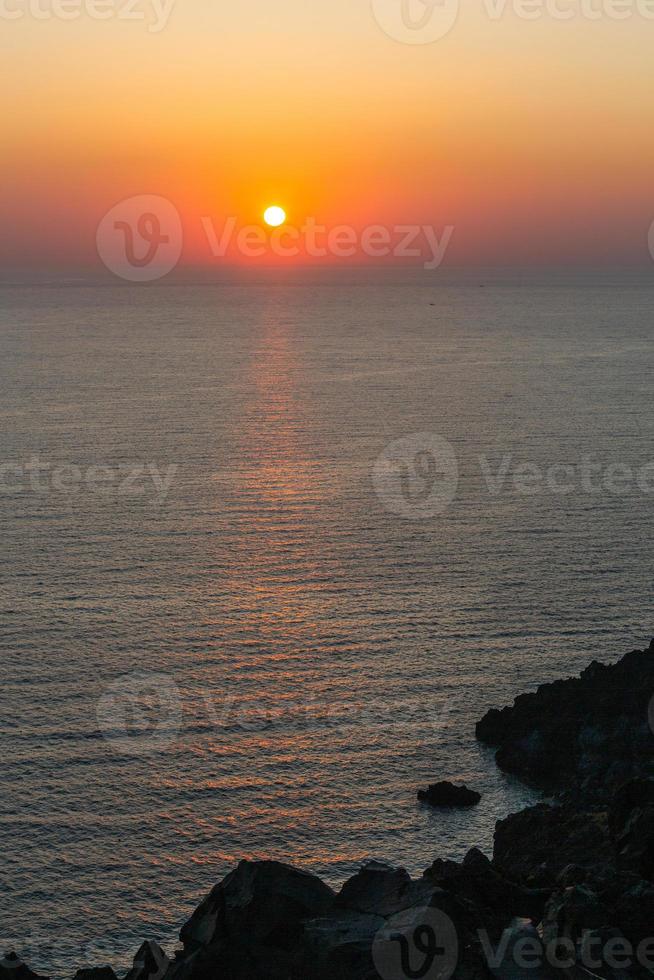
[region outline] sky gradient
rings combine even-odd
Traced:
[[[285,206],[291,223],[301,225],[309,215],[327,226],[416,223],[456,229],[446,258],[451,264],[647,264],[647,233],[654,217],[652,100],[654,23],[635,8],[622,22],[605,13],[593,21],[571,0],[572,20],[556,20],[546,12],[531,22],[510,9],[493,21],[482,3],[467,1],[450,33],[431,44],[404,44],[382,31],[369,1],[249,0],[248,4],[210,4],[205,0],[178,0],[164,28],[155,33],[138,20],[38,19],[27,10],[20,19],[2,21],[3,55],[0,69],[7,106],[3,116],[3,181],[0,190],[0,258],[6,268],[94,268],[98,263],[95,241],[99,221],[117,202],[135,195],[161,195],[176,205],[184,227],[183,265],[215,265],[201,224],[205,215],[219,225],[230,215],[245,225],[256,224],[269,203]],[[149,22],[155,16],[146,0],[140,1]]]

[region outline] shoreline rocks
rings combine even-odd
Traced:
[[[416,880],[403,869],[370,861],[336,892],[315,876],[273,861],[242,862],[209,893],[180,932],[181,947],[171,963],[154,942],[142,945],[125,980],[381,980],[405,980],[408,975],[447,980],[511,980],[522,977],[549,980],[553,977],[651,978],[654,971],[654,736],[650,728],[650,705],[654,692],[654,640],[648,651],[634,651],[610,667],[594,663],[577,678],[545,685],[532,694],[519,696],[512,707],[489,711],[476,727],[479,739],[496,747],[499,767],[559,796],[497,822],[492,860],[473,848],[462,863],[438,859]],[[467,788],[438,782],[418,796],[436,806],[476,805],[481,797]],[[524,941],[551,950],[564,943],[570,963],[533,963],[525,970],[517,963]],[[613,967],[607,960],[588,968],[588,943],[603,951],[618,947],[639,951],[629,968]],[[0,980],[42,980],[11,953],[0,962]],[[113,980],[113,973],[102,968],[78,973],[76,980]],[[419,967],[408,967],[412,951]]]
[[[654,737],[652,733],[654,685],[654,640],[647,651],[632,651],[617,663],[607,666],[594,661],[578,677],[543,685],[534,693],[520,695],[511,707],[490,710],[476,726],[477,739],[497,748],[496,759],[499,768],[546,792],[572,791],[572,795],[600,799],[615,792],[630,779],[654,776]]]

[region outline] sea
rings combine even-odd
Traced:
[[[269,273],[250,280],[159,283],[150,286],[88,281],[6,282],[0,289],[0,669],[0,952],[14,948],[39,972],[63,979],[82,966],[109,964],[121,972],[146,937],[174,951],[179,929],[205,894],[242,859],[276,859],[309,870],[338,887],[368,859],[382,860],[419,875],[437,858],[461,859],[472,846],[491,854],[495,821],[540,799],[536,793],[498,771],[492,751],[475,741],[475,721],[537,686],[648,645],[654,631],[652,505],[654,498],[654,272],[527,273],[509,270],[452,275],[348,270],[329,276]],[[444,811],[417,802],[417,790],[443,778],[467,784],[484,795],[475,809]]]

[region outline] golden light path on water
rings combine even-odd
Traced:
[[[87,470],[95,466],[178,466],[169,491],[161,500],[151,479],[142,493],[112,496],[91,491],[2,495],[4,594],[7,607],[0,740],[6,751],[0,834],[11,891],[2,911],[6,943],[39,929],[69,942],[29,961],[44,975],[67,976],[84,960],[83,944],[103,943],[93,962],[111,961],[122,971],[145,935],[174,947],[178,929],[203,895],[242,857],[273,857],[303,866],[338,885],[366,858],[386,860],[420,874],[437,856],[461,858],[473,843],[490,849],[495,820],[532,799],[528,791],[503,779],[474,740],[474,724],[486,710],[541,682],[581,670],[591,659],[614,659],[651,628],[654,598],[641,547],[652,525],[647,496],[519,494],[511,482],[499,493],[489,492],[478,463],[483,456],[496,474],[505,455],[543,467],[592,453],[608,465],[619,455],[635,465],[651,462],[648,391],[653,367],[652,337],[642,318],[651,293],[616,284],[602,290],[556,285],[393,283],[385,273],[374,282],[269,282],[252,287],[13,289],[3,294],[0,402],[7,460],[33,453]],[[458,490],[448,510],[429,519],[405,519],[387,509],[372,483],[376,461],[397,438],[429,430],[454,446],[459,468]],[[155,697],[137,709],[168,740],[160,753],[123,752],[100,725],[97,706],[118,681],[134,692],[144,671],[179,693],[179,708]],[[439,777],[462,779],[483,791],[485,804],[469,813],[436,814],[416,804],[416,788]],[[615,417],[625,420],[616,444]]]

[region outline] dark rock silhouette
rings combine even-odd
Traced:
[[[613,865],[613,851],[609,835],[607,815],[605,811],[589,812],[571,806],[539,804],[499,821],[496,826],[494,849],[494,867],[509,879],[532,888],[553,888],[560,873],[571,864],[584,868],[593,868],[600,863]]]
[[[132,969],[127,974],[124,980],[161,980],[166,973],[170,965],[170,960],[163,950],[155,942],[147,941],[142,944],[134,958]]]
[[[367,865],[344,885],[327,914],[308,923],[297,973],[325,980],[331,977],[353,977],[357,980],[366,980],[375,976],[372,951],[375,939],[391,916],[414,906],[425,907],[435,892],[434,884],[414,882],[404,869],[397,869],[375,862]]]
[[[476,806],[482,799],[480,794],[463,786],[458,786],[449,782],[443,781],[429,786],[427,790],[418,790],[418,799],[433,806],[451,808]]]
[[[614,797],[609,812],[609,826],[616,853],[616,862],[619,870],[631,872],[649,880],[654,880],[654,780],[638,779],[625,784]]]
[[[174,961],[169,974],[169,978],[201,978],[220,969],[220,977],[286,978],[296,956],[305,921],[323,914],[332,907],[335,896],[333,891],[317,877],[276,862],[242,862],[205,899],[179,933],[184,949]]]
[[[519,696],[512,707],[489,711],[476,727],[478,739],[498,748],[496,759],[499,767],[546,791],[571,790],[576,799],[581,795],[602,799],[631,779],[654,775],[654,737],[650,724],[650,704],[654,695],[654,640],[648,651],[633,651],[616,664],[607,666],[594,662],[577,678],[559,681],[539,687],[536,693]]]
[[[32,971],[20,958],[16,953],[12,951],[6,954],[0,961],[0,980],[46,980]]]
[[[517,699],[513,707],[490,711],[477,727],[479,738],[498,747],[498,764],[558,796],[497,822],[492,861],[474,848],[461,863],[436,859],[417,881],[404,870],[371,861],[342,886],[338,894],[314,876],[275,862],[241,862],[204,900],[180,932],[182,947],[171,964],[154,942],[142,945],[125,980],[380,980],[375,955],[381,941],[399,944],[417,933],[428,916],[443,915],[456,931],[456,965],[441,975],[454,980],[550,980],[554,977],[650,978],[654,972],[654,737],[650,729],[650,700],[654,693],[654,641],[647,652],[633,652],[611,667],[593,663],[579,678],[549,684]],[[588,941],[601,945],[612,940],[646,950],[645,960],[624,970],[602,965],[590,972],[581,966]],[[577,965],[552,971],[545,963],[521,970],[514,954],[527,939],[532,946],[564,939]],[[442,782],[420,795],[439,805],[473,805],[480,795]],[[0,962],[0,980],[42,980],[12,954]],[[81,970],[74,980],[116,980],[112,970]],[[497,945],[492,963],[489,955],[488,941]]]
[[[474,847],[466,856],[462,864],[445,860],[437,860],[425,872],[425,877],[456,897],[461,902],[477,911],[478,921],[497,939],[512,918],[523,918],[539,922],[551,891],[544,889],[534,889],[515,884],[504,877],[482,852]]]
[[[118,980],[112,968],[105,966],[103,967],[80,969],[75,975],[74,980]]]

